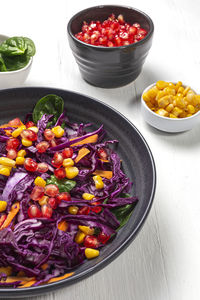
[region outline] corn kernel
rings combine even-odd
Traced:
[[[149,97],[151,101],[152,100],[156,98],[158,91],[159,90],[155,89],[155,87],[153,87],[147,91],[147,92],[148,99]]]
[[[176,90],[169,87],[166,87],[166,89],[165,87],[163,91],[168,95],[175,95],[176,94]]]
[[[171,102],[169,100],[173,99],[172,98],[172,96],[171,95],[167,95],[159,99],[158,100],[158,106],[162,108],[164,108]]]
[[[68,210],[69,214],[76,215],[78,212],[79,208],[76,206],[69,206]]]
[[[200,105],[200,95],[195,95],[196,101],[197,101],[197,105]]]
[[[188,113],[190,114],[194,114],[195,113],[195,109],[193,105],[188,105],[187,108]]]
[[[63,167],[70,167],[74,166],[74,162],[71,158],[67,158],[63,160]]]
[[[25,161],[25,158],[23,157],[17,157],[16,160],[16,164],[19,165],[23,165]]]
[[[156,113],[161,116],[166,117],[168,116],[168,113],[165,109],[161,108],[157,110]]]
[[[12,169],[12,167],[0,165],[0,170],[3,168],[7,168],[10,172]]]
[[[34,126],[30,127],[29,126],[28,130],[32,130],[33,131],[36,133],[38,133],[39,130],[38,127]]]
[[[186,96],[190,89],[190,87],[188,86],[184,89],[183,94],[185,96]]]
[[[169,117],[172,118],[177,118],[174,114],[170,113]]]
[[[84,232],[80,231],[79,230],[75,237],[75,241],[78,245],[79,244],[83,243],[84,240],[86,235]]]
[[[79,225],[79,227],[78,225],[79,229],[87,235],[93,235],[94,233],[94,228],[90,228],[89,226],[85,226]]]
[[[12,275],[12,267],[8,266],[6,267],[0,267],[0,273],[3,273],[7,275],[8,276]]]
[[[0,157],[0,164],[7,167],[14,167],[16,163],[15,160],[9,159],[11,158],[4,157]]]
[[[157,101],[161,98],[165,96],[166,96],[166,92],[162,90],[158,90],[160,91],[157,93],[156,99]]]
[[[187,114],[187,118],[188,117],[192,116],[192,114]]]
[[[97,176],[93,176],[93,181],[94,179],[96,189],[102,189],[104,186],[104,182],[102,181],[102,177],[99,175],[95,175]]]
[[[177,93],[179,93],[183,94],[184,90],[185,90],[184,87],[180,86],[177,91]]]
[[[49,197],[48,196],[44,196],[38,201],[40,206],[45,205],[48,203]]]
[[[193,91],[191,91],[191,90],[187,93],[186,98],[189,103],[192,103],[193,101],[194,98],[195,100],[195,95]]]
[[[168,83],[164,81],[160,81],[162,80],[158,81],[157,80],[156,87],[160,90],[161,90],[168,86]]]
[[[59,222],[58,225],[58,229],[63,231],[66,232],[68,228],[68,223],[64,220],[63,220]]]
[[[30,141],[26,139],[22,138],[21,141],[23,146],[27,147],[32,146],[32,141]]]
[[[64,130],[61,126],[57,126],[51,129],[53,133],[54,133],[56,138],[59,138],[63,136],[64,134]]]
[[[24,149],[22,149],[18,151],[17,156],[18,157],[22,157],[26,156],[27,153],[26,152]]]
[[[7,202],[5,201],[0,201],[0,212],[2,212],[6,210],[7,206]]]
[[[173,104],[170,104],[165,108],[167,112],[171,112],[172,111],[174,107]]]
[[[21,134],[24,129],[26,129],[26,126],[23,125],[19,127],[12,132],[12,137],[16,138],[17,137]]]
[[[41,177],[40,176],[36,177],[36,179],[34,180],[34,184],[37,186],[45,187],[46,185],[46,181]]]
[[[183,111],[183,110],[176,106],[176,108],[175,106],[172,112],[172,114],[176,116],[177,118]]]
[[[89,193],[83,193],[82,196],[83,199],[86,200],[92,200],[94,197],[94,195]]]
[[[143,95],[143,100],[146,102],[150,101],[150,99],[147,92],[146,91]]]
[[[99,256],[99,250],[90,248],[86,248],[85,251],[85,255],[87,259],[91,259]]]
[[[78,175],[79,171],[77,167],[67,167],[65,168],[66,176],[68,179],[72,179]]]

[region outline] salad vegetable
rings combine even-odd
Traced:
[[[16,118],[0,126],[0,257],[0,286],[24,288],[58,281],[73,275],[77,267],[88,259],[92,259],[100,255],[101,248],[115,237],[119,229],[127,223],[138,199],[129,194],[132,184],[121,168],[121,161],[119,155],[109,146],[118,142],[114,140],[105,140],[106,133],[102,125],[96,131],[88,130],[91,124],[83,124],[71,123],[65,114],[63,99],[56,95],[47,95],[38,101],[32,113],[27,115],[24,122]],[[18,47],[23,50],[22,46]]]
[[[0,45],[0,70],[1,72],[12,71],[20,69],[25,67],[28,63],[31,57],[34,56],[36,51],[34,43],[32,40],[26,37],[11,37],[6,40],[2,43]]]

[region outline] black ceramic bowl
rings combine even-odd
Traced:
[[[119,143],[116,149],[122,160],[123,169],[133,182],[133,189],[132,194],[138,196],[139,200],[128,223],[119,231],[117,237],[110,243],[105,246],[101,251],[100,256],[83,264],[73,271],[76,273],[73,276],[61,281],[42,286],[18,289],[8,288],[10,289],[0,288],[0,298],[8,299],[12,297],[19,298],[26,296],[35,296],[42,293],[49,292],[61,287],[65,287],[82,279],[98,271],[103,268],[119,255],[130,243],[134,239],[141,228],[146,218],[151,207],[154,195],[156,182],[156,174],[154,162],[151,152],[148,145],[141,134],[136,127],[117,111],[99,101],[90,98],[86,96],[65,90],[36,87],[26,88],[19,88],[4,90],[0,90],[0,124],[5,123],[9,120],[18,117],[24,118],[27,112],[31,112],[37,100],[46,95],[52,93],[59,95],[64,99],[66,110],[70,120],[78,122],[93,122],[93,130],[103,124],[107,132],[107,139],[118,139]]]
[[[148,15],[136,9],[129,7],[109,5],[102,5],[89,8],[82,11],[73,16],[69,22],[67,27],[69,43],[72,51],[80,70],[82,77],[89,83],[96,86],[104,88],[113,88],[125,85],[136,79],[140,73],[146,57],[151,46],[154,28],[153,22]],[[101,22],[108,18],[113,13],[117,16],[121,13],[124,17],[125,21],[132,24],[138,22],[141,26],[143,28],[148,31],[147,36],[139,42],[125,46],[115,47],[107,47],[90,45],[78,40],[75,36],[81,29],[83,21],[89,22],[93,20],[100,20]]]

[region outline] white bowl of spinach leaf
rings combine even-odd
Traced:
[[[36,53],[34,42],[30,39],[26,37],[9,37],[4,35],[0,35],[0,88],[6,88],[19,86],[24,83],[27,78],[30,71],[32,65],[33,57]]]

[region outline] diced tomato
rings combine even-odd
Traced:
[[[29,121],[25,124],[26,128],[33,127],[35,126],[35,123],[31,121]]]
[[[48,171],[49,167],[47,163],[41,162],[43,163],[38,163],[37,171],[41,173],[46,173]]]
[[[97,213],[97,214],[101,212],[102,211],[102,207],[98,206],[95,206],[91,208],[91,211]]]
[[[53,184],[48,184],[50,185],[46,185],[45,188],[45,194],[49,196],[49,197],[53,197],[57,196],[59,192],[59,187],[58,189],[57,185]]]
[[[108,156],[108,155],[105,149],[103,148],[99,148],[97,152],[97,154],[100,159],[107,160]]]
[[[24,164],[24,166],[27,171],[34,172],[36,171],[38,166],[37,161],[36,163],[33,159],[29,158],[26,158]]]
[[[45,129],[44,134],[45,139],[48,141],[50,141],[54,139],[55,135],[51,130],[52,129]]]
[[[56,152],[53,157],[52,161],[51,162],[54,167],[57,168],[61,167],[64,159],[62,153]]]
[[[54,170],[54,174],[56,177],[56,178],[60,179],[64,179],[66,177],[66,173],[64,168],[60,167],[62,168],[59,168]]]
[[[21,137],[24,139],[31,141],[36,141],[37,139],[37,134],[33,131],[29,129],[25,129],[27,130],[23,130],[21,133]]]
[[[45,191],[43,187],[39,186],[34,186],[34,187],[30,195],[30,198],[35,201],[39,201],[44,195],[44,191]]]
[[[84,246],[87,248],[93,248],[95,249],[99,247],[99,242],[97,238],[95,236],[87,235],[84,240]]]
[[[12,139],[8,139],[6,143],[6,149],[7,151],[11,149],[15,149],[15,150],[19,147],[20,143],[20,141],[16,138],[10,138]]]
[[[8,150],[6,157],[7,156],[9,158],[14,160],[17,156],[17,151],[15,149],[12,149]]]
[[[102,232],[98,234],[100,235],[97,236],[98,241],[102,243],[103,244],[104,244],[110,239],[110,235],[106,235],[106,234]]]
[[[71,158],[73,155],[73,149],[71,148],[65,148],[62,152],[63,157],[66,158]]]
[[[58,204],[57,201],[57,199],[53,197],[49,198],[48,202],[49,206],[53,209],[56,209]]]
[[[60,205],[61,201],[71,201],[71,197],[69,193],[67,192],[63,192],[58,195],[57,196],[57,200]]]
[[[29,218],[40,218],[41,216],[41,212],[39,208],[38,209],[37,205],[31,205],[28,209],[28,214]]]
[[[42,141],[36,145],[36,149],[37,149],[39,153],[43,153],[46,152],[49,147],[49,143],[46,141]]]
[[[42,214],[42,216],[46,218],[51,218],[52,214],[53,214],[53,210],[48,204],[44,204],[44,206],[43,204],[41,208]]]
[[[83,207],[79,209],[78,214],[83,215],[88,215],[90,211],[90,208],[86,206],[83,206]]]
[[[13,127],[17,127],[22,125],[22,123],[20,119],[18,118],[14,118],[16,119],[11,120],[8,122],[9,126]]]

